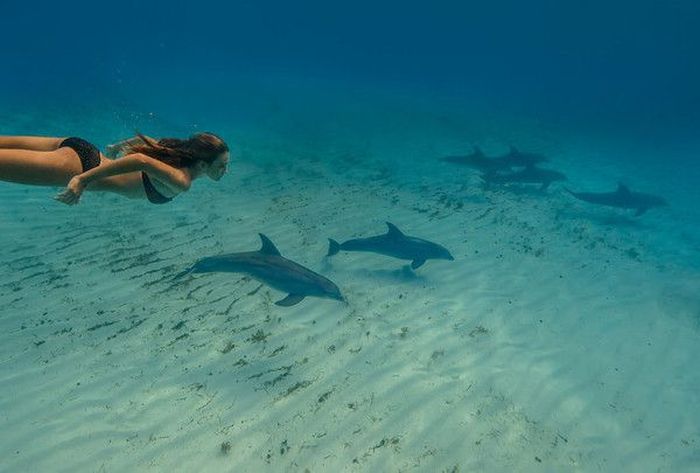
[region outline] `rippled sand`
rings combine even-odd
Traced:
[[[339,117],[316,133],[275,112],[269,117],[270,138],[260,130],[222,129],[237,138],[232,174],[216,185],[198,181],[190,192],[164,207],[88,193],[79,207],[69,209],[50,200],[55,191],[1,184],[0,291],[0,417],[4,426],[0,447],[4,471],[431,471],[647,471],[690,472],[700,463],[699,402],[700,273],[694,232],[678,224],[684,206],[649,213],[642,220],[573,201],[556,185],[547,193],[482,190],[474,173],[434,161],[437,156],[464,150],[475,140],[495,154],[515,138],[552,155],[551,166],[569,172],[572,186],[602,189],[627,169],[582,166],[583,152],[541,130],[505,129],[494,126],[392,102],[376,120],[348,131]],[[290,309],[273,305],[283,294],[236,274],[210,274],[172,278],[201,256],[259,248],[258,231],[270,237],[285,256],[327,276],[340,286],[350,305],[310,297]],[[430,261],[413,273],[402,262],[378,255],[345,252],[326,260],[327,237],[340,240],[384,232],[387,219],[409,234],[433,240],[449,248],[457,261]],[[105,143],[115,134],[106,124],[95,131]]]

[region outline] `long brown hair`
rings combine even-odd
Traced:
[[[156,140],[137,133],[140,140],[127,146],[127,154],[136,153],[141,153],[177,168],[192,167],[200,160],[210,164],[218,157],[229,150],[227,144],[219,137],[212,133],[196,133],[186,140],[175,138],[163,138]]]

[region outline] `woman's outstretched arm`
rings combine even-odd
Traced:
[[[65,190],[58,195],[56,199],[69,205],[77,204],[83,191],[90,183],[103,178],[133,172],[145,172],[167,186],[175,193],[183,192],[189,189],[191,184],[191,176],[188,170],[176,168],[141,153],[134,153],[113,161],[108,161],[72,178]]]

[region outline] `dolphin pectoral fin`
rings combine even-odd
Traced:
[[[426,261],[425,259],[414,259],[411,264],[411,268],[415,270],[422,266]]]
[[[288,296],[274,303],[277,304],[275,305],[286,307],[292,306],[297,304],[303,300],[306,296],[295,294],[289,294]]]
[[[642,215],[647,212],[648,208],[646,207],[641,207],[637,209],[634,215],[636,217],[638,217]]]
[[[551,181],[546,181],[541,184],[540,191],[544,191],[548,188],[551,183]]]

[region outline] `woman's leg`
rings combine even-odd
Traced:
[[[52,151],[56,150],[65,138],[49,137],[19,136],[0,136],[0,149],[15,149],[39,151]]]
[[[61,148],[54,151],[45,152],[20,149],[0,149],[0,180],[24,184],[50,186],[65,186],[72,177],[82,172],[81,162],[76,153],[71,148]]]

